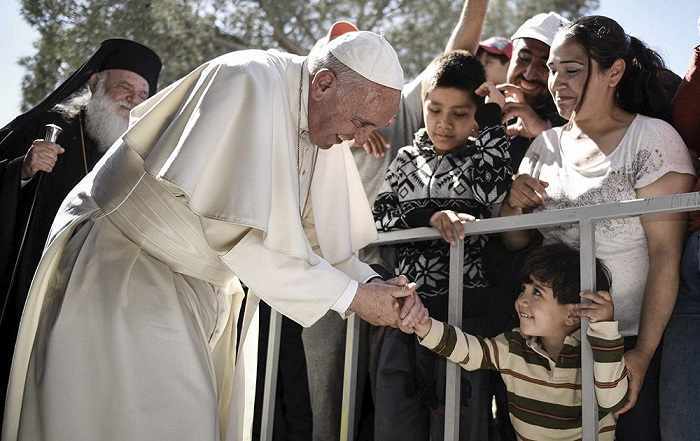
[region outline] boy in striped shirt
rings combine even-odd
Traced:
[[[430,318],[426,308],[418,300],[401,324],[403,329],[413,329],[422,345],[458,364],[466,370],[489,369],[496,370],[501,374],[508,392],[508,403],[510,418],[520,441],[578,440],[582,438],[581,391],[580,318],[589,320],[588,337],[593,349],[595,390],[599,408],[599,440],[614,440],[616,421],[614,414],[626,401],[628,379],[623,357],[623,340],[618,331],[618,323],[613,320],[613,303],[609,292],[610,280],[606,268],[596,260],[596,285],[601,291],[579,293],[580,281],[579,253],[563,244],[554,244],[535,249],[527,258],[522,273],[522,290],[514,305],[520,321],[520,327],[493,338],[483,338],[465,333],[455,327]],[[581,297],[590,300],[590,304],[580,304]]]

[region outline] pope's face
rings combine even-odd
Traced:
[[[311,142],[322,148],[329,148],[346,140],[351,140],[360,145],[364,144],[372,131],[387,126],[397,111],[400,98],[400,91],[386,87],[367,81],[362,81],[363,84],[342,84],[333,72],[323,68],[311,80],[309,96],[309,129]]]

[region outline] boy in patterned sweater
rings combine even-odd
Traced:
[[[376,199],[373,210],[377,229],[381,231],[433,226],[439,229],[447,242],[463,235],[462,224],[471,219],[488,217],[496,205],[502,202],[510,187],[512,174],[508,138],[502,123],[501,110],[505,99],[495,86],[485,83],[484,68],[476,58],[464,51],[454,51],[437,58],[423,75],[422,91],[425,128],[416,132],[413,144],[401,148],[386,172],[384,184]],[[378,362],[370,372],[375,392],[375,438],[384,441],[440,440],[444,394],[444,360],[418,345],[413,337],[391,329],[373,329],[371,336],[372,345],[378,348],[372,359]],[[415,282],[424,302],[434,317],[446,319],[449,264],[449,245],[442,240],[401,244],[396,247],[397,261],[393,271]],[[464,259],[464,301],[466,314],[462,326],[470,332],[483,332],[489,321],[490,296],[481,257],[486,236],[470,236],[466,239]],[[480,441],[488,439],[493,374],[488,372],[463,372],[462,426],[470,428],[461,436],[461,441]]]
[[[613,304],[609,292],[610,281],[606,269],[600,262],[596,262],[597,287],[603,291],[579,293],[580,279],[579,253],[563,244],[554,244],[534,250],[527,258],[523,269],[522,290],[514,305],[520,321],[520,327],[490,339],[468,334],[452,326],[429,317],[427,309],[416,298],[416,303],[402,323],[404,329],[412,326],[421,344],[469,371],[487,369],[499,372],[506,385],[510,418],[519,440],[555,441],[582,439],[581,408],[581,367],[579,323],[581,318],[589,321],[588,338],[593,349],[595,389],[599,414],[599,441],[613,440],[615,436],[615,413],[627,400],[628,376],[623,357],[623,339],[618,330],[618,323],[613,320]],[[590,303],[580,304],[580,298],[589,299]]]

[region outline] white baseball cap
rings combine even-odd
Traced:
[[[511,40],[522,38],[529,38],[537,40],[551,46],[558,31],[562,27],[570,24],[569,20],[554,12],[541,13],[534,16],[525,21],[511,37]]]
[[[346,32],[328,42],[328,49],[332,55],[345,65],[365,78],[371,81],[390,88],[401,90],[404,82],[403,72],[396,52],[383,36],[369,31]]]

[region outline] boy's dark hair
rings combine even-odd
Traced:
[[[422,89],[423,99],[427,95],[428,91],[438,87],[443,88],[453,88],[466,91],[478,107],[484,103],[484,97],[479,96],[474,93],[477,88],[486,81],[484,68],[477,58],[472,55],[467,51],[461,50],[456,50],[444,54],[436,58],[431,64],[428,71],[429,75],[423,80]]]
[[[536,248],[528,254],[521,271],[521,283],[531,283],[531,277],[545,285],[551,287],[554,296],[560,304],[580,303],[580,252],[563,243],[557,243]],[[610,272],[600,260],[596,258],[596,290],[610,291],[611,282]]]

